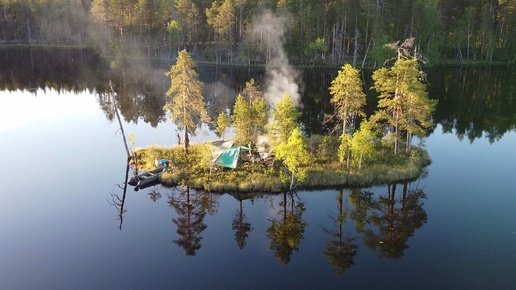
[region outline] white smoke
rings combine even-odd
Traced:
[[[300,72],[298,71],[288,63],[288,59],[284,51],[283,46],[285,40],[284,36],[288,21],[288,16],[281,17],[273,15],[270,11],[266,11],[256,17],[254,23],[252,31],[252,39],[259,47],[266,59],[266,79],[264,93],[265,99],[274,107],[278,104],[286,93],[290,95],[296,105],[300,105],[300,87],[297,81],[300,76]]]

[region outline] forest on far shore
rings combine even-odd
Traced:
[[[515,62],[516,56],[516,0],[325,0],[321,1],[303,0],[60,0],[0,0],[0,46],[27,45],[92,47],[105,56],[170,59],[175,59],[179,50],[187,49],[197,61],[237,65],[258,65],[286,59],[293,65],[314,66],[340,66],[346,62],[356,67],[381,67],[385,60],[393,56],[393,51],[383,45],[415,37],[417,53],[431,62]]]

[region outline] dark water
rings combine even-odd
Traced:
[[[16,64],[30,67],[6,74],[6,66],[1,70],[0,113],[0,176],[4,177],[0,193],[0,289],[387,289],[514,289],[516,262],[516,140],[515,73],[513,68],[500,67],[436,68],[428,71],[430,96],[440,100],[435,117],[436,125],[424,141],[432,158],[427,177],[411,183],[360,189],[301,191],[296,194],[242,196],[227,194],[206,194],[157,186],[135,192],[130,188],[126,194],[122,224],[113,202],[122,197],[126,169],[124,147],[117,123],[109,121],[102,109],[102,97],[95,93],[104,91],[106,75],[113,77],[115,84],[126,84],[119,92],[132,98],[121,102],[125,131],[135,133],[137,146],[175,144],[175,125],[162,121],[163,114],[152,109],[161,105],[160,89],[166,85],[135,77],[128,72],[115,74],[90,57],[82,55],[90,66],[79,66],[78,79],[67,82],[47,74],[32,75],[29,82],[22,81],[40,62]],[[239,73],[233,79],[228,71],[212,71],[213,86],[223,90],[237,90],[253,72]],[[331,73],[307,72],[303,76],[314,81],[306,85],[304,97],[315,94],[323,101],[327,96],[315,93],[331,78]],[[208,132],[195,138],[198,142],[212,137]],[[318,120],[315,110],[307,120]],[[95,80],[91,71],[103,72]],[[65,71],[70,68],[56,61]]]

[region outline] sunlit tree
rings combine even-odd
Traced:
[[[242,96],[247,99],[250,107],[250,112],[251,124],[250,131],[251,137],[253,142],[256,142],[258,135],[265,133],[265,127],[268,120],[268,116],[267,112],[268,106],[266,101],[260,89],[253,78],[250,81],[246,82],[246,86],[242,92]]]
[[[225,112],[221,112],[218,117],[217,120],[217,129],[216,127],[215,133],[224,140],[224,136],[226,131],[230,124],[229,123],[229,118],[228,116]]]
[[[176,64],[171,67],[170,71],[165,74],[171,78],[171,86],[165,95],[169,98],[169,102],[162,108],[171,112],[171,120],[177,125],[178,129],[184,131],[184,140],[183,140],[185,151],[188,155],[189,143],[189,135],[195,136],[197,130],[205,123],[211,122],[206,112],[206,107],[202,93],[203,83],[198,80],[198,73],[194,70],[195,64],[190,56],[184,49],[178,55]]]
[[[343,135],[352,135],[347,131],[347,126],[349,123],[354,121],[355,117],[364,115],[363,108],[366,102],[366,96],[363,91],[362,82],[359,75],[359,71],[348,64],[346,64],[339,71],[337,77],[332,81],[329,89],[332,96],[330,101],[334,107],[335,112],[329,119],[336,119],[342,126],[342,134],[340,138],[341,144],[339,148],[339,158],[342,163],[344,159],[347,159],[347,165],[349,168],[349,161],[350,137]]]
[[[235,103],[231,117],[235,135],[234,142],[240,145],[247,145],[251,141],[251,137],[252,117],[251,109],[248,102],[244,98],[240,93],[236,98]]]
[[[360,129],[355,132],[351,140],[351,152],[352,150],[354,160],[358,162],[359,166],[357,167],[361,168],[363,159],[370,157],[374,154],[375,150],[375,135],[372,130],[370,121],[364,120],[360,125]]]
[[[394,140],[394,153],[399,154],[399,142],[402,130],[407,132],[407,144],[406,151],[410,151],[410,142],[412,134],[424,135],[424,129],[430,127],[432,123],[431,116],[435,109],[436,103],[428,98],[426,90],[426,85],[422,83],[423,75],[418,66],[417,60],[411,59],[398,59],[391,69],[382,68],[373,72],[374,88],[380,93],[378,105],[379,110],[372,119],[376,121],[380,121],[384,120],[393,128]]]
[[[287,142],[293,131],[293,130],[299,126],[298,121],[302,113],[297,110],[293,101],[291,97],[288,93],[285,93],[282,99],[273,111],[272,114],[274,118],[269,130],[269,134],[271,138],[274,145],[276,145]]]
[[[304,181],[307,175],[307,166],[309,162],[310,157],[307,149],[307,145],[305,140],[300,131],[299,128],[295,128],[289,138],[287,143],[282,143],[278,146],[274,150],[276,157],[284,163],[291,175],[290,185],[290,189],[293,189],[296,177],[300,181]]]
[[[329,90],[332,97],[330,101],[334,108],[335,112],[332,117],[338,120],[342,126],[342,133],[347,134],[347,126],[355,117],[364,116],[363,108],[366,102],[366,96],[363,90],[362,82],[359,75],[360,71],[354,68],[349,64],[345,64],[339,71],[337,76],[331,83]]]

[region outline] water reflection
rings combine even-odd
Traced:
[[[176,232],[180,237],[172,242],[184,249],[186,255],[191,256],[195,256],[197,251],[201,248],[202,233],[208,226],[203,222],[206,215],[206,208],[203,207],[203,203],[202,201],[203,195],[197,192],[191,193],[188,186],[169,195],[168,204],[177,212],[177,218],[172,219],[172,222],[178,227]]]
[[[278,217],[270,219],[271,224],[267,231],[267,236],[270,240],[270,249],[274,251],[274,256],[279,258],[281,263],[284,265],[289,264],[293,251],[298,251],[300,242],[304,238],[303,234],[308,223],[302,219],[302,215],[305,210],[304,204],[294,191],[283,192],[283,200],[279,204],[280,208],[276,210],[278,215]]]
[[[497,141],[507,133],[515,129],[516,123],[516,117],[514,113],[516,109],[516,67],[496,66],[464,66],[462,67],[453,67],[437,68],[430,70],[428,74],[429,87],[429,96],[439,100],[434,117],[436,123],[440,123],[445,133],[454,133],[461,139],[466,138],[472,142],[485,134],[491,143]]]
[[[367,248],[379,253],[381,257],[389,259],[400,259],[408,247],[407,243],[410,237],[427,222],[427,215],[423,207],[423,201],[427,197],[417,182],[405,182],[398,184],[385,185],[385,193],[376,194],[368,188],[339,189],[335,194],[336,208],[329,213],[330,221],[326,220],[322,228],[323,233],[320,237],[326,239],[321,254],[325,256],[337,275],[341,275],[355,264],[354,258],[358,255],[360,239]],[[254,230],[253,223],[258,224],[260,228],[267,224],[263,234],[267,237],[272,255],[278,259],[282,265],[290,264],[293,252],[298,251],[309,222],[303,217],[308,206],[294,190],[277,194],[245,194],[231,193],[239,208],[231,214],[231,230],[238,249],[243,250],[247,245],[248,239]],[[203,234],[207,228],[206,215],[216,215],[220,208],[219,200],[223,195],[192,190],[188,187],[180,187],[168,189],[161,186],[156,186],[146,193],[154,203],[163,197],[160,191],[167,190],[167,203],[175,212],[175,217],[171,220],[176,227],[177,238],[172,242],[182,248],[187,256],[195,256],[202,246]],[[245,212],[244,201],[251,199],[250,208],[264,206],[268,209],[268,218],[251,221]],[[124,212],[125,189],[123,199],[113,199],[118,201],[115,206],[121,220],[120,229]],[[129,166],[126,171],[126,183],[129,170]],[[263,200],[263,205],[254,201]],[[326,211],[318,207],[316,211]]]
[[[170,86],[170,81],[164,74],[170,67],[169,63],[153,64],[135,61],[115,62],[102,59],[94,51],[86,49],[59,49],[14,48],[0,50],[0,90],[37,92],[36,87],[45,90],[52,88],[59,92],[66,91],[80,92],[87,91],[96,93],[100,107],[105,112],[108,119],[113,120],[114,116],[109,112],[106,83],[112,79],[119,111],[126,122],[137,123],[142,120],[154,127],[165,120],[165,113],[162,108],[166,101],[165,93]],[[506,133],[516,128],[516,118],[513,113],[516,109],[516,70],[514,66],[441,66],[427,69],[428,88],[430,98],[439,100],[434,116],[435,124],[442,124],[444,132],[452,132],[460,138],[468,138],[471,142],[485,134],[491,142],[497,141]],[[200,80],[205,84],[203,94],[207,103],[208,113],[214,120],[222,110],[232,108],[236,94],[244,88],[246,82],[253,78],[261,88],[265,89],[264,70],[257,68],[241,68],[210,66],[197,66]],[[332,112],[328,88],[336,74],[336,70],[322,70],[312,69],[303,71],[303,95],[302,122],[306,131],[318,134],[329,132],[331,126],[322,122],[324,115]],[[371,71],[363,70],[362,74],[365,92],[369,95],[365,113],[371,114],[376,108],[376,94],[368,89],[371,85],[370,77]]]
[[[119,225],[119,229],[122,230],[122,227],[124,215],[127,210],[124,208],[126,197],[127,187],[128,189],[129,171],[130,166],[127,162],[125,173],[125,177],[123,185],[117,184],[118,188],[122,189],[122,198],[120,198],[118,194],[111,192],[110,194],[111,198],[110,202],[108,199],[109,204],[113,206],[117,211],[117,216],[120,221]]]
[[[232,228],[235,234],[235,240],[239,249],[242,250],[246,245],[246,241],[250,233],[253,229],[250,222],[248,222],[247,218],[243,210],[243,199],[240,193],[236,193],[235,196],[239,203],[239,208],[237,212],[234,216],[232,222]]]
[[[402,183],[401,197],[396,198],[397,184],[392,184],[387,186],[387,193],[383,196],[374,199],[370,193],[358,191],[351,195],[352,202],[355,206],[356,214],[352,216],[356,217],[357,231],[363,232],[365,245],[374,250],[378,250],[381,256],[386,258],[393,259],[401,258],[408,247],[407,242],[417,229],[421,228],[427,221],[427,215],[423,207],[422,199],[427,197],[420,187],[410,188],[408,182]]]
[[[331,217],[334,225],[334,229],[324,229],[324,232],[328,233],[331,237],[327,242],[324,251],[324,255],[326,255],[330,262],[334,267],[336,274],[339,275],[354,264],[353,260],[357,253],[357,246],[356,241],[358,237],[348,233],[347,236],[344,232],[344,225],[349,218],[348,199],[348,195],[345,196],[346,203],[344,203],[344,190],[341,188],[337,194],[337,202],[338,210],[337,215]]]

